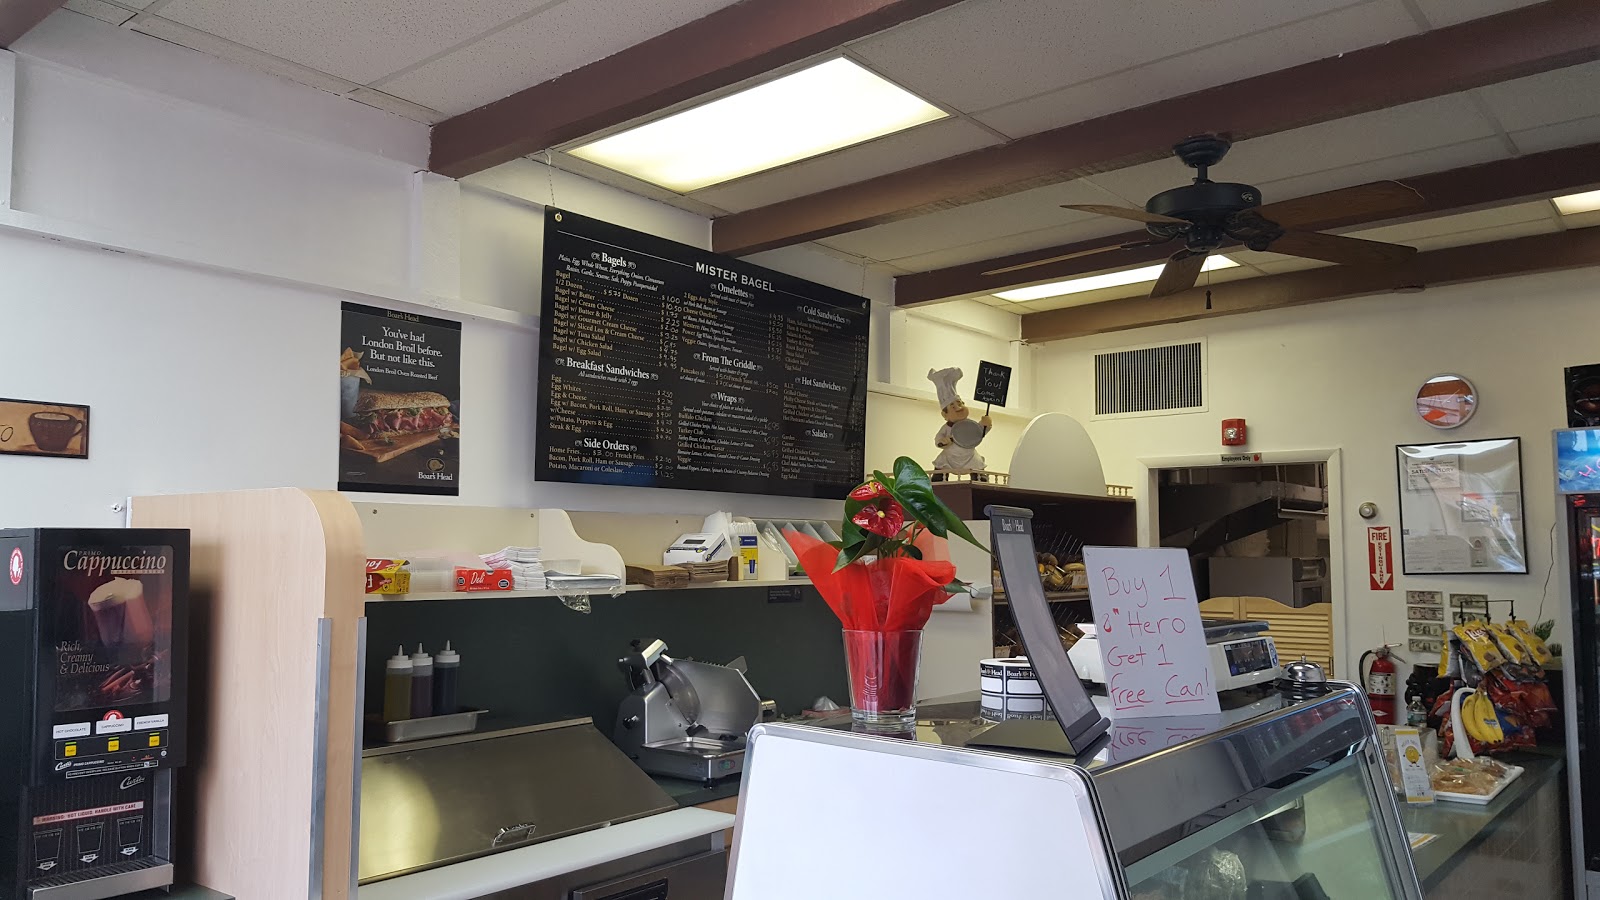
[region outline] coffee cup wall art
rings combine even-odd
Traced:
[[[87,405],[54,403],[0,398],[0,454],[47,456],[81,459],[88,458],[90,409]]]

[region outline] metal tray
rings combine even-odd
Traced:
[[[410,719],[385,723],[375,718],[370,720],[373,724],[382,726],[383,739],[388,743],[400,743],[472,732],[476,729],[478,717],[488,710],[476,709],[465,709],[452,714]]]

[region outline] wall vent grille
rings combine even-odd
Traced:
[[[1095,416],[1152,415],[1205,410],[1204,383],[1205,349],[1202,341],[1134,349],[1102,352],[1095,355]]]

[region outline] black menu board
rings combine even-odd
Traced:
[[[840,498],[863,476],[869,313],[866,299],[693,247],[552,208],[546,215],[543,297],[541,305],[536,477],[541,480]]]

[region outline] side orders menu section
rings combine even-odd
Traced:
[[[866,299],[732,259],[553,208],[547,213],[539,365],[541,383],[536,478],[544,480],[837,498],[849,490],[863,473],[869,315]]]

